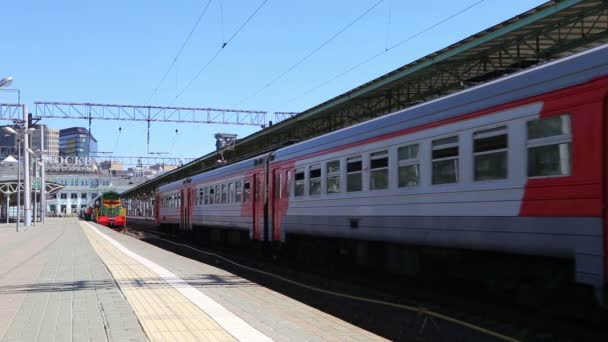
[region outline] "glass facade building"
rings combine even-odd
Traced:
[[[97,141],[89,132],[86,128],[78,127],[72,127],[70,128],[59,130],[59,156],[69,156],[88,157],[97,152]]]

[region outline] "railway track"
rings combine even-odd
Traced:
[[[389,339],[399,341],[583,341],[607,341],[608,334],[608,318],[604,309],[597,312],[605,317],[597,320],[584,321],[552,316],[551,312],[523,309],[495,302],[482,295],[476,298],[460,298],[452,292],[426,288],[417,284],[405,284],[381,276],[375,277],[365,274],[312,270],[302,265],[295,265],[266,256],[249,253],[240,253],[235,249],[201,246],[190,243],[157,231],[131,225],[122,232],[152,244],[190,258],[214,265],[296,299]]]

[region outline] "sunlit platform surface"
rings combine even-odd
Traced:
[[[51,218],[45,223],[16,232],[14,224],[0,224],[0,341],[272,341],[373,341],[381,338],[357,327],[259,285],[222,270],[175,254],[93,223],[79,221],[74,218]]]

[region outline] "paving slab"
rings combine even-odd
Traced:
[[[131,253],[169,271],[179,280],[194,288],[244,321],[252,327],[271,339],[277,341],[383,341],[384,339],[349,323],[264,287],[218,268],[175,254],[129,236],[92,223],[95,229]],[[158,277],[140,278],[142,282],[153,282],[148,286],[157,286]]]
[[[144,341],[148,340],[135,314],[106,267],[90,244],[77,220],[73,218],[49,218],[44,225],[39,223],[34,227],[23,228],[16,233],[14,224],[0,224],[0,341]]]

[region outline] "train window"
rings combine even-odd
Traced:
[[[299,169],[295,171],[295,183],[294,196],[299,197],[297,196],[302,196],[304,195],[305,175],[304,170],[300,169]]]
[[[227,185],[225,184],[221,184],[221,203],[227,203]]]
[[[282,195],[281,191],[282,189],[281,183],[282,179],[280,171],[277,173],[275,173],[274,182],[274,195],[276,199],[280,199]]]
[[[370,190],[380,190],[388,188],[388,151],[382,151],[370,154]]]
[[[419,144],[413,144],[404,146],[398,148],[398,187],[411,187],[418,186],[420,181],[418,153],[419,149]]]
[[[347,192],[362,191],[362,160],[360,156],[356,157],[352,157],[347,159]]]
[[[209,204],[214,204],[215,202],[215,190],[213,186],[212,186],[210,187],[209,188]]]
[[[216,185],[215,186],[215,204],[220,204],[221,202],[221,192],[220,185],[218,184]]]
[[[340,160],[335,160],[333,161],[327,162],[326,166],[327,182],[327,193],[340,193]]]
[[[532,120],[527,123],[528,145],[528,176],[533,177],[552,176],[569,175],[571,166],[571,127],[570,116],[566,114],[543,119]]]
[[[473,136],[474,140],[474,177],[475,181],[503,179],[507,179],[507,160],[508,138],[506,125],[500,127],[474,132]]]
[[[242,199],[242,185],[241,181],[237,181],[235,184],[235,202],[240,203]]]
[[[205,187],[201,187],[200,189],[199,187],[199,192],[198,201],[197,205],[199,206],[203,205],[205,197],[206,192],[206,188]]]
[[[177,206],[178,208],[181,207],[181,194],[177,194]]]
[[[432,184],[441,184],[454,183],[458,182],[458,156],[459,152],[458,143],[458,137],[456,136],[440,139],[432,141]]]
[[[527,122],[527,128],[528,140],[532,140],[537,139],[557,136],[566,135],[570,134],[570,115],[562,115],[542,119],[532,120]]]
[[[250,198],[250,183],[249,181],[245,181],[244,183],[243,198],[243,202],[249,202]]]
[[[283,198],[284,196],[284,177],[283,173],[279,173],[279,184],[278,188],[279,194],[279,198]]]
[[[262,181],[260,177],[256,177],[255,179],[254,177],[255,182],[256,182],[254,190],[254,194],[253,194],[256,201],[257,202],[259,202],[262,198],[263,190],[262,185]]]
[[[321,167],[318,163],[317,165],[313,165],[309,167],[309,194],[312,195],[320,195],[321,191]]]
[[[228,203],[233,203],[234,201],[234,183],[230,182],[232,183],[228,183]]]

